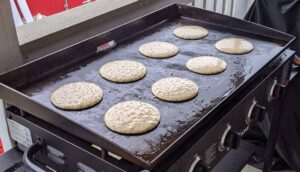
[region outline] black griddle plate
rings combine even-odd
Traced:
[[[155,164],[162,154],[176,147],[175,143],[200,122],[211,111],[221,103],[273,59],[284,49],[288,41],[260,36],[222,27],[214,24],[183,17],[179,17],[161,22],[154,27],[127,40],[109,52],[97,56],[68,68],[64,68],[61,72],[47,76],[47,78],[37,82],[26,84],[22,87],[17,88],[20,92],[28,96],[39,104],[76,123],[96,135],[106,139],[118,147],[121,147],[121,156],[134,162],[130,157],[126,156],[126,152],[131,154],[143,163],[139,165],[150,168]],[[110,107],[119,102],[128,100],[138,100],[149,103],[158,108],[161,114],[161,121],[157,128],[147,133],[140,135],[122,135],[111,131],[105,126],[104,119],[104,114]],[[68,83],[82,81],[95,83],[101,87],[104,91],[104,98],[99,104],[90,109],[78,111],[66,111],[55,108],[51,103],[50,99],[51,93],[61,86]],[[199,93],[197,97],[189,101],[180,103],[174,103],[162,101],[154,97],[151,92],[151,85],[156,81],[162,78],[173,76],[186,78],[192,80],[199,85]],[[126,59],[135,60],[144,64],[147,68],[147,73],[146,77],[136,82],[123,84],[119,84],[108,81],[104,79],[100,76],[98,71],[101,66],[107,62],[121,59]],[[212,55],[223,59],[228,65],[227,69],[222,73],[215,75],[201,75],[188,71],[184,64],[191,58],[205,55]],[[139,53],[138,48],[142,44],[151,41],[164,41],[172,43],[179,47],[179,54],[173,57],[165,59],[154,59],[145,57]],[[236,37],[243,38],[250,41],[254,46],[254,50],[248,54],[240,55],[232,55],[223,53],[218,51],[213,46],[218,40],[229,37]],[[197,25],[206,28],[209,32],[208,36],[203,39],[197,40],[185,40],[175,37],[172,33],[174,29],[186,25]],[[191,10],[202,10],[184,6],[179,6]],[[101,140],[95,144],[105,147],[109,147],[105,144],[101,145]],[[79,137],[85,137],[80,135],[74,130],[73,134]],[[212,13],[203,11],[205,13],[216,15]],[[108,149],[113,152],[115,150]]]

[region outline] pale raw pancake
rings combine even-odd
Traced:
[[[219,41],[215,44],[216,49],[217,49],[222,52],[230,54],[244,54],[249,52],[253,50],[253,45],[249,41],[239,38],[226,38]]]
[[[190,40],[196,39],[200,39],[208,35],[208,30],[207,30],[204,28],[197,26],[181,26],[183,27],[176,28],[173,32],[174,35],[180,38],[185,39],[192,39]]]
[[[102,66],[99,71],[102,77],[106,79],[114,82],[123,83],[131,82],[136,81],[142,78],[146,75],[146,67],[141,63],[135,61],[127,60],[119,60],[115,61],[109,62]]]
[[[227,65],[226,62],[216,57],[210,56],[203,56],[199,57],[193,58],[187,61],[186,66],[188,69],[194,72],[202,74],[215,74],[223,72],[226,68]]]
[[[174,77],[167,77],[169,78],[164,78],[160,80],[155,82],[152,86],[152,93],[157,97],[160,99],[168,101],[175,102],[185,101],[194,98],[198,93],[198,86],[192,81],[184,78]]]
[[[62,86],[52,93],[51,97],[51,101],[53,105],[59,108],[67,110],[76,110],[85,109],[91,107],[95,105],[101,101],[103,96],[102,89],[98,86],[92,83],[82,82],[77,82],[75,83],[70,83]]]
[[[160,113],[158,109],[152,105],[150,104],[138,101],[126,101],[117,104],[111,107],[105,114],[104,120],[107,127],[113,131],[124,134],[139,134],[144,133],[154,128],[159,124],[160,118]]]
[[[178,47],[173,44],[165,42],[158,41],[154,41],[154,42],[145,43],[139,47],[139,52],[145,56],[155,58],[167,58],[173,56],[177,54],[179,50]]]

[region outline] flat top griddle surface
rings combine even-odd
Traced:
[[[43,81],[32,85],[20,90],[45,106],[90,130],[106,138],[112,142],[127,150],[136,156],[150,162],[182,135],[192,126],[202,118],[225,98],[231,94],[235,89],[252,76],[275,56],[282,48],[279,44],[245,36],[224,32],[216,26],[185,18],[180,18],[164,22],[132,39],[112,50],[104,55],[100,55],[88,63],[70,68]],[[105,127],[104,118],[104,114],[110,107],[119,102],[128,100],[138,100],[149,103],[157,107],[161,114],[161,121],[157,128],[147,133],[140,135],[122,135],[111,131]],[[51,103],[50,99],[51,93],[61,86],[68,83],[82,81],[95,83],[100,86],[104,91],[104,97],[101,103],[90,109],[78,111],[66,111],[55,108]],[[197,97],[189,101],[180,103],[174,103],[162,101],[154,97],[151,92],[151,85],[156,81],[162,78],[171,76],[184,77],[192,80],[199,85],[199,93]],[[123,84],[119,84],[108,81],[104,79],[100,76],[98,71],[100,67],[107,62],[121,59],[128,59],[135,60],[144,64],[147,68],[147,73],[146,77],[136,82]],[[214,75],[202,75],[191,72],[186,69],[185,64],[190,58],[204,55],[212,55],[220,58],[226,61],[228,66],[226,71],[220,74]],[[165,59],[154,59],[145,57],[139,53],[138,49],[141,44],[156,40],[169,42],[178,46],[180,50],[179,54],[171,58]],[[254,46],[254,50],[248,54],[240,55],[231,55],[220,52],[215,49],[214,45],[218,40],[232,36],[244,38],[250,41]],[[185,25],[197,25],[205,27],[209,30],[209,35],[203,39],[199,40],[185,40],[175,37],[171,32],[176,28]]]

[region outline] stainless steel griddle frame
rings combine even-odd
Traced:
[[[52,74],[54,68],[62,70],[67,67],[96,55],[95,47],[111,40],[112,37],[120,39],[115,39],[117,44],[120,44],[136,34],[136,30],[143,30],[163,21],[181,16],[197,20],[201,20],[210,23],[217,23],[223,26],[225,30],[229,30],[233,29],[259,37],[262,36],[274,40],[280,40],[284,42],[282,49],[278,54],[287,48],[289,44],[293,41],[294,37],[272,29],[248,22],[230,17],[225,16],[196,8],[183,5],[174,4],[167,7],[128,23],[101,34],[101,37],[97,36],[79,43],[75,45],[54,53],[25,65],[0,76],[0,95],[5,101],[18,107],[41,119],[46,121],[72,134],[80,135],[81,138],[88,142],[96,144],[105,150],[108,150],[121,156],[125,159],[135,164],[148,169],[152,169],[165,158],[168,154],[170,152],[192,133],[192,129],[195,129],[197,125],[193,126],[185,135],[171,145],[170,148],[163,152],[152,162],[147,162],[139,158],[127,151],[117,146],[106,139],[100,137],[96,134],[83,128],[79,125],[65,118],[37,102],[26,95],[14,89],[20,87],[24,83],[31,83],[46,78]],[[42,73],[38,69],[45,65],[47,64],[48,71]],[[68,54],[67,58],[62,58],[67,54]],[[32,78],[32,76],[37,76],[39,77]],[[124,35],[129,35],[128,37],[124,37]],[[77,49],[81,51],[73,51]]]

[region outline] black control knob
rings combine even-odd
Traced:
[[[235,131],[234,132],[231,128],[231,130],[229,130],[225,138],[224,144],[227,148],[236,149],[239,147],[241,138],[241,134]]]
[[[282,84],[281,84],[275,79],[273,82],[273,83],[270,89],[268,97],[268,101],[271,102],[273,100],[277,99],[281,99],[281,98],[284,93],[285,88],[286,86]]]
[[[237,149],[239,147],[242,134],[233,130],[231,126],[231,125],[228,124],[223,134],[219,144],[219,151],[222,151],[230,149]]]
[[[200,161],[199,164],[198,162],[193,171],[194,172],[208,172],[209,171],[209,167],[205,165],[205,164]]]
[[[250,107],[246,120],[246,123],[249,124],[255,122],[262,122],[264,119],[265,115],[266,107],[259,105],[257,101],[255,99]]]
[[[195,155],[195,159],[191,165],[189,169],[189,172],[208,172],[209,170],[209,166],[204,163],[203,160],[202,161],[200,157],[197,153],[197,155]]]
[[[265,115],[266,107],[262,106],[258,104],[256,104],[253,111],[251,116],[251,120],[255,122],[262,122],[264,119]]]

